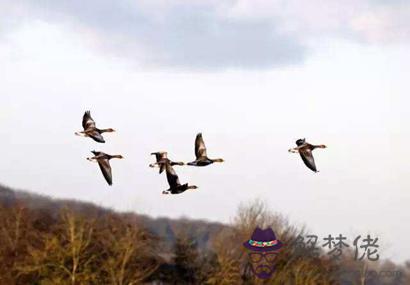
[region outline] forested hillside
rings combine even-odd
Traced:
[[[318,255],[311,255],[308,250],[295,246],[295,239],[300,234],[304,234],[305,230],[294,227],[282,216],[273,212],[260,202],[255,202],[240,206],[231,225],[184,219],[174,220],[166,218],[155,219],[134,213],[120,213],[88,203],[69,200],[58,200],[14,190],[0,186],[0,284],[117,284],[313,284],[409,284],[410,263],[400,266],[388,261],[373,263],[352,260],[349,252],[339,260],[328,259],[321,250]],[[280,253],[277,262],[277,270],[272,278],[264,283],[252,276],[249,271],[248,257],[241,244],[249,238],[256,226],[274,228],[277,235],[286,245]],[[394,270],[402,274],[383,278],[369,274],[373,270]]]

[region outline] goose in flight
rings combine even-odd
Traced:
[[[318,171],[316,167],[315,162],[312,152],[312,151],[317,148],[326,148],[326,146],[324,145],[313,145],[306,142],[306,139],[298,139],[296,142],[297,147],[295,148],[289,149],[289,152],[295,153],[299,153],[305,165],[310,169],[315,172],[319,172]]]
[[[182,186],[177,175],[170,163],[165,163],[166,176],[167,176],[168,183],[170,188],[167,190],[162,192],[162,194],[179,194],[191,189],[197,189],[198,187],[194,185],[188,185],[188,183],[182,184]]]
[[[111,128],[105,129],[100,129],[96,127],[96,123],[95,122],[92,118],[90,114],[90,111],[86,111],[83,116],[82,125],[84,130],[74,133],[77,135],[86,137],[90,137],[95,141],[101,143],[105,143],[105,141],[102,135],[100,134],[107,132],[114,132],[115,130]]]
[[[202,137],[202,133],[198,133],[196,137],[195,144],[195,152],[196,160],[192,162],[187,163],[188,165],[193,166],[206,166],[215,162],[224,162],[224,160],[220,158],[216,159],[211,159],[207,157],[207,152],[204,141]]]
[[[112,172],[109,160],[113,158],[123,159],[123,155],[110,155],[102,152],[96,151],[92,151],[95,157],[91,157],[87,158],[87,160],[97,162],[105,179],[110,186],[112,185]]]
[[[149,165],[149,166],[153,168],[156,166],[160,167],[159,168],[159,171],[160,175],[164,170],[165,168],[165,164],[168,163],[172,166],[177,165],[184,165],[184,162],[175,162],[170,160],[167,156],[167,152],[163,151],[159,151],[161,152],[154,152],[150,154],[156,156],[156,162]]]

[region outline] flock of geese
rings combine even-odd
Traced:
[[[153,168],[158,167],[160,175],[165,169],[167,180],[170,188],[162,192],[162,194],[179,194],[189,190],[197,189],[198,187],[187,183],[181,184],[173,166],[177,165],[182,166],[186,164],[183,162],[175,162],[169,159],[167,152],[164,151],[152,152],[151,155],[155,155],[156,161],[148,166]],[[97,128],[95,122],[91,116],[90,111],[85,111],[82,122],[83,130],[75,133],[76,135],[90,138],[99,143],[106,143],[102,135],[102,134],[108,132],[115,132],[113,128],[101,129]],[[289,149],[289,152],[295,153],[299,153],[305,165],[314,172],[318,172],[315,163],[312,151],[317,148],[326,148],[326,145],[314,145],[307,143],[305,139],[298,139],[296,142],[297,147]],[[207,150],[201,133],[198,133],[195,140],[195,154],[196,158],[193,162],[188,162],[187,165],[200,167],[207,166],[216,162],[220,163],[225,161],[222,158],[212,159],[207,156]],[[112,186],[112,172],[109,160],[114,158],[123,159],[123,155],[112,155],[99,151],[92,151],[94,157],[89,157],[86,159],[92,162],[97,162],[104,177],[108,184]]]

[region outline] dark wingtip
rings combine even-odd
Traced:
[[[299,146],[305,143],[306,141],[306,139],[305,138],[301,139],[302,138],[296,140],[296,145]]]

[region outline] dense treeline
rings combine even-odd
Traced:
[[[313,255],[306,249],[295,246],[296,237],[305,233],[304,229],[299,229],[293,226],[282,216],[272,212],[261,202],[256,202],[240,207],[236,216],[231,225],[225,225],[200,221],[156,219],[129,213],[118,213],[89,204],[71,201],[56,201],[46,198],[13,191],[0,186],[0,284],[113,284],[117,285],[134,284],[373,284],[410,284],[410,263],[400,266],[388,261],[375,263],[353,261],[348,252],[338,260],[328,259],[323,252]],[[248,239],[256,226],[274,228],[277,235],[286,245],[278,256],[277,267],[274,277],[267,281],[258,280],[250,274],[248,257],[241,244]],[[400,275],[382,277],[367,274],[373,270],[388,270],[400,272]]]

